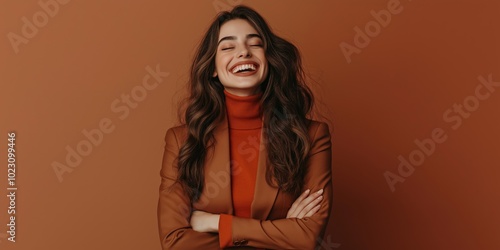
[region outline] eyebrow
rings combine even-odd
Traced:
[[[222,41],[229,40],[237,40],[236,36],[227,36],[222,38],[218,41],[217,45],[218,44],[219,45]],[[257,37],[261,39],[263,38],[258,34],[250,34],[246,35],[246,37],[247,39],[255,37]]]

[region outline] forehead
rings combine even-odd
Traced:
[[[248,21],[241,19],[234,19],[229,21],[228,21],[221,26],[219,36],[219,40],[223,37],[230,36],[243,36],[243,37],[249,34],[258,34],[258,32],[252,27]]]

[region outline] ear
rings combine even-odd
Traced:
[[[217,71],[215,69],[213,75],[214,78],[217,77]]]

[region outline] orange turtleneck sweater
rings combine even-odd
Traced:
[[[260,112],[260,100],[262,93],[249,96],[238,96],[230,93],[224,90],[229,130],[231,169],[231,185],[233,208],[233,215],[221,214],[219,222],[219,242],[221,248],[233,246],[232,237],[232,216],[251,218],[251,204],[253,200],[256,178],[261,135],[262,119]]]

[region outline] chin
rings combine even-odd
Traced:
[[[261,83],[253,82],[233,82],[230,87],[237,88],[245,89],[254,88],[258,87],[260,84]]]

